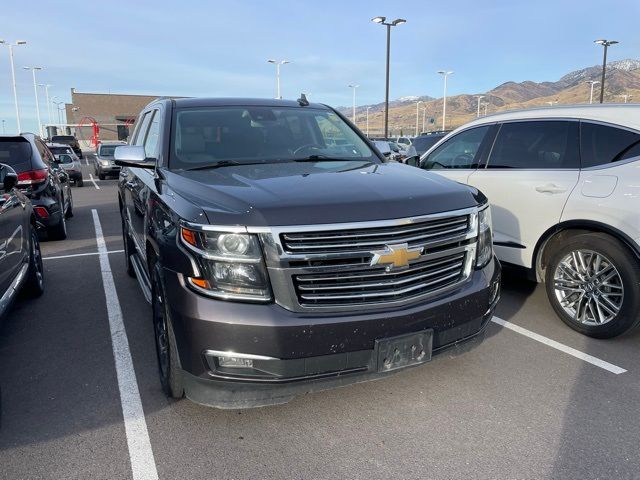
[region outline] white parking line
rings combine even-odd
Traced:
[[[560,343],[507,321],[494,316],[492,321],[504,327],[528,337],[539,342],[561,351],[579,359],[615,374],[621,374],[626,372],[627,370],[595,357]]]
[[[150,441],[130,350],[117,293],[109,262],[107,250],[98,214],[95,208],[92,212],[105,296],[114,357],[128,448],[134,480],[158,480],[158,474]]]
[[[89,175],[91,181],[95,187],[95,188],[99,190],[101,188],[97,185],[96,181],[91,173]]]
[[[88,157],[85,156],[85,161],[87,166],[89,166],[89,162]]]
[[[100,252],[91,252],[87,253],[74,254],[54,256],[44,257],[41,259],[46,260],[63,259],[76,257],[96,255],[100,255],[102,253]],[[104,252],[108,254],[118,253],[122,253],[125,251],[123,250],[111,250],[111,251]]]

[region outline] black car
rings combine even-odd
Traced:
[[[42,260],[36,226],[36,218],[29,200],[16,186],[18,179],[18,174],[8,165],[0,163],[0,318],[3,317],[14,298],[21,288],[25,288],[27,293],[32,296],[40,296],[44,290],[43,271]]]
[[[446,136],[450,132],[446,131],[437,131],[439,132],[428,133],[422,134],[414,138],[413,138],[411,146],[408,147],[407,156],[410,157],[417,156],[421,156],[440,140]]]
[[[50,140],[51,143],[57,143],[69,145],[80,159],[84,157],[79,143],[76,137],[72,135],[53,135]]]
[[[161,383],[166,394],[224,408],[247,407],[286,402],[294,395],[382,377],[399,369],[423,363],[442,352],[468,348],[480,342],[499,297],[500,267],[493,254],[488,200],[477,190],[396,162],[387,162],[368,140],[335,110],[322,104],[311,104],[303,97],[298,101],[238,99],[159,99],[142,110],[130,145],[116,148],[115,161],[122,166],[118,193],[128,274],[136,276],[147,299],[151,304]]]
[[[17,187],[22,190],[31,201],[35,214],[36,224],[40,230],[47,232],[48,238],[60,240],[67,237],[66,220],[73,215],[73,202],[70,178],[66,172],[56,161],[53,154],[39,137],[33,134],[27,133],[15,136],[7,135],[0,136],[0,163],[7,164],[15,170],[18,176]]]

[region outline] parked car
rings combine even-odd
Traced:
[[[402,149],[407,150],[412,144],[412,140],[410,137],[402,136],[398,136],[395,141]]]
[[[372,140],[374,145],[380,152],[384,157],[390,160],[395,161],[399,161],[404,157],[401,152],[398,146],[393,142],[385,140]]]
[[[568,325],[581,333],[598,338],[609,338],[623,333],[640,323],[640,204],[638,188],[640,184],[640,105],[592,105],[529,110],[497,114],[471,122],[450,134],[421,158],[421,167],[480,189],[490,198],[494,223],[494,242],[497,255],[502,262],[526,268],[538,282],[544,282],[549,300],[558,316]]]
[[[18,182],[18,174],[11,166],[0,163],[0,319],[4,316],[13,300],[21,288],[25,288],[27,293],[31,296],[40,296],[44,290],[44,281],[42,261],[38,236],[36,230],[36,219],[30,200],[16,186]]]
[[[83,158],[83,154],[79,143],[76,137],[72,135],[55,135],[50,138],[50,143],[65,144],[70,146],[73,150],[76,155],[81,159]]]
[[[426,152],[434,145],[444,138],[448,132],[439,131],[437,132],[422,134],[414,138],[411,145],[408,148],[406,154],[407,158],[418,157],[422,155]]]
[[[47,146],[53,154],[57,164],[67,173],[76,186],[81,187],[84,185],[83,180],[80,160],[71,147],[63,144],[58,144],[48,143]]]
[[[127,272],[136,276],[152,309],[161,384],[168,396],[189,398],[199,403],[226,408],[247,407],[286,402],[297,394],[380,377],[401,368],[422,363],[451,348],[468,348],[480,341],[499,297],[500,266],[492,253],[490,219],[486,198],[477,190],[401,164],[388,162],[339,112],[321,104],[309,104],[303,96],[299,101],[228,99],[160,99],[149,104],[141,114],[130,144],[115,149],[116,163],[126,168],[120,173],[119,194]]]
[[[27,133],[19,135],[0,135],[0,162],[10,166],[17,172],[18,178],[17,187],[22,190],[31,201],[36,218],[36,224],[39,230],[47,232],[48,238],[61,240],[67,237],[66,219],[73,216],[73,200],[69,176],[55,161],[53,154],[39,137],[33,134]]]
[[[100,180],[104,180],[108,176],[119,175],[121,167],[114,162],[114,152],[117,147],[126,143],[122,142],[103,142],[98,145],[96,152],[94,163],[94,169],[95,173],[99,178]]]

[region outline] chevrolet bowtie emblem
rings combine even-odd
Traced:
[[[394,268],[404,267],[408,266],[410,261],[420,258],[422,251],[422,247],[409,248],[407,243],[402,244],[389,245],[383,250],[370,252],[374,255],[370,264],[371,266],[380,265],[385,265],[388,271]]]

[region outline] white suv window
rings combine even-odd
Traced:
[[[570,121],[525,121],[504,123],[501,127],[496,139],[489,159],[487,168],[498,169],[541,169],[546,170],[579,168],[578,146],[579,142],[578,123]]]
[[[640,156],[640,134],[627,130],[611,126],[582,122],[581,125],[581,162],[582,168],[604,165],[634,157]]]
[[[478,162],[478,158],[481,144],[490,127],[489,125],[485,125],[463,131],[452,137],[433,151],[423,162],[422,168],[427,169],[464,169],[475,168]]]

